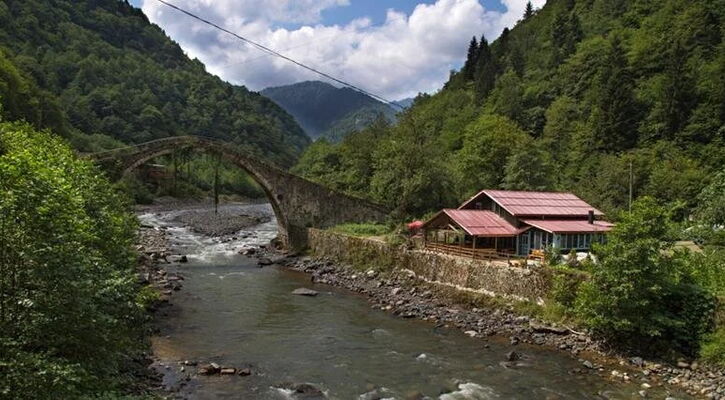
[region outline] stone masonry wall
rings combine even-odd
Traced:
[[[308,234],[310,248],[315,256],[329,258],[361,268],[386,269],[405,269],[413,271],[418,277],[431,282],[458,287],[492,295],[539,302],[545,298],[551,286],[551,274],[548,268],[540,267],[527,268],[507,265],[503,263],[493,263],[419,250],[408,250],[396,247],[378,240],[350,236],[334,232],[316,229],[309,229]]]

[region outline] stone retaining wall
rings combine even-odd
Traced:
[[[551,286],[551,271],[544,267],[524,267],[510,266],[503,262],[494,263],[420,250],[408,250],[396,247],[378,240],[356,237],[334,232],[310,228],[308,234],[310,248],[315,256],[324,257],[351,264],[362,269],[372,268],[378,270],[403,269],[413,271],[419,278],[432,282],[492,295],[540,302],[545,298]]]

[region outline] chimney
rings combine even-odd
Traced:
[[[594,224],[594,220],[595,220],[594,216],[594,212],[593,210],[589,210],[588,213],[588,223],[590,224]]]

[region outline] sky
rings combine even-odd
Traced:
[[[505,26],[512,27],[523,14],[527,0],[224,0],[166,0],[171,3],[299,61],[389,100],[396,100],[414,96],[420,92],[432,93],[440,89],[448,78],[451,69],[458,69],[464,61],[470,37],[485,35],[490,42],[498,36]],[[154,0],[129,0],[142,9],[152,22],[157,24],[193,58],[197,58],[205,64],[208,71],[227,81],[256,90],[308,80],[327,80],[287,61],[268,55],[241,41],[191,18]],[[546,0],[531,0],[536,8],[543,6]]]

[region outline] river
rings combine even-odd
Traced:
[[[583,365],[567,353],[526,345],[511,346],[504,339],[490,338],[486,340],[471,338],[454,329],[438,328],[430,322],[402,319],[370,307],[365,298],[327,285],[311,284],[307,275],[274,267],[258,268],[256,259],[236,254],[240,247],[267,243],[276,233],[276,222],[272,221],[241,231],[238,239],[227,242],[198,235],[171,222],[172,214],[141,214],[142,223],[168,227],[174,252],[188,255],[189,263],[168,266],[168,270],[185,276],[183,289],[173,295],[170,306],[157,319],[159,333],[153,340],[154,351],[161,364],[165,382],[179,398],[202,399],[295,399],[286,383],[309,382],[322,390],[331,399],[431,398],[444,400],[463,399],[640,399],[638,385],[611,382],[594,374],[572,373]],[[223,366],[252,367],[252,376],[194,376],[192,367],[180,365],[185,360],[217,363]],[[290,293],[301,286],[320,291],[317,297],[296,296]],[[522,359],[513,364],[505,362],[506,354],[513,350],[522,354]],[[664,398],[664,394],[649,390],[650,398]],[[267,205],[238,206],[241,211],[246,207],[270,209]],[[192,376],[188,383],[183,379],[187,374]]]

